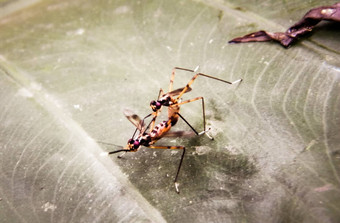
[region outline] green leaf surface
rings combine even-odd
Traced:
[[[0,166],[0,222],[287,222],[340,222],[340,53],[339,24],[324,22],[309,36],[300,41],[288,50],[274,43],[227,44],[229,39],[262,29],[269,31],[283,31],[299,19],[311,8],[322,5],[331,5],[336,1],[197,1],[161,0],[129,1],[47,0],[15,12],[0,15]],[[160,88],[167,90],[173,66],[194,69],[199,64],[201,72],[230,81],[244,78],[239,86],[232,86],[199,76],[192,86],[193,90],[183,96],[183,100],[204,96],[207,123],[215,140],[211,141],[207,136],[160,139],[157,145],[181,145],[187,148],[179,179],[181,194],[175,192],[173,182],[182,152],[144,148],[135,153],[128,153],[119,160],[115,155],[103,158],[100,153],[116,149],[96,142],[102,141],[124,146],[135,129],[122,113],[125,108],[133,109],[141,118],[150,113],[149,101],[156,99]],[[193,102],[182,106],[181,113],[198,131],[203,130],[201,103]],[[174,84],[175,88],[183,87],[192,77],[192,73],[177,71]],[[12,10],[17,1],[3,1],[1,12]],[[182,120],[173,129],[191,131]],[[159,120],[167,119],[165,107]]]

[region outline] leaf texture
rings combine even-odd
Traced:
[[[320,1],[261,1],[261,3],[245,1],[132,1],[47,0],[0,18],[0,104],[0,210],[1,222],[318,222],[338,222],[340,218],[340,91],[339,28],[328,29],[326,24],[315,34],[288,51],[272,43],[231,45],[227,42],[233,37],[263,29],[277,30],[288,26],[310,8],[320,5]],[[159,140],[158,145],[184,145],[187,149],[179,179],[181,194],[175,194],[173,182],[181,153],[177,151],[143,149],[135,153],[126,154],[123,158],[98,156],[101,152],[113,149],[96,141],[102,141],[124,146],[136,128],[124,116],[123,112],[127,107],[143,117],[151,112],[149,102],[157,98],[160,88],[167,90],[173,66],[194,69],[198,65],[203,73],[230,81],[243,78],[241,85],[233,86],[200,77],[192,84],[192,90],[183,96],[183,100],[204,96],[207,124],[215,140],[211,140],[205,136]],[[194,102],[182,106],[181,113],[198,131],[203,131],[201,103]],[[182,71],[175,74],[174,89],[184,87],[193,75]],[[191,131],[185,123],[179,121],[174,131]],[[164,108],[158,122],[166,119],[167,112]],[[323,5],[331,5],[336,1],[325,1]]]

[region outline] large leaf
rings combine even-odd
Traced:
[[[259,2],[239,1],[129,1],[49,0],[0,18],[1,109],[0,116],[0,222],[128,222],[135,221],[160,222],[338,222],[340,218],[340,91],[339,26],[332,23],[322,23],[312,35],[287,50],[273,43],[257,43],[229,45],[227,40],[261,29],[272,31],[283,31],[313,7],[332,4],[336,1],[263,1]],[[116,149],[96,142],[100,140],[124,146],[135,129],[121,112],[128,107],[142,117],[150,113],[149,102],[157,97],[160,88],[167,89],[172,68],[176,66],[194,69],[198,64],[202,72],[231,81],[243,77],[243,82],[237,87],[199,77],[192,86],[193,90],[185,95],[184,99],[205,96],[207,123],[215,140],[211,140],[204,136],[190,138],[160,139],[158,145],[184,145],[187,151],[179,178],[181,193],[176,195],[173,183],[180,157],[180,151],[156,150],[145,148],[138,152],[126,154],[122,159],[101,157],[100,152]],[[182,114],[197,130],[202,130],[202,114],[200,102],[182,105]],[[177,72],[174,87],[183,87],[191,78],[191,73]],[[180,122],[173,128],[179,130],[191,130],[184,122]],[[12,5],[3,4],[3,11]]]

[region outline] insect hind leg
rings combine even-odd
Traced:
[[[193,102],[199,100],[203,101],[202,102],[202,106],[203,124],[203,131],[198,133],[184,118],[185,117],[181,116],[178,112],[178,114],[189,126],[196,134],[197,135],[199,135],[206,134],[208,138],[212,139],[211,140],[215,139],[210,135],[209,136],[208,131],[210,131],[210,127],[207,131],[206,126],[205,109],[204,98],[202,97],[195,97],[197,98],[190,99],[182,102],[177,105],[181,105]]]
[[[179,188],[178,178],[183,161],[185,153],[185,147],[183,146],[155,146],[151,145],[150,147],[149,145],[149,148],[156,149],[181,149],[183,150],[180,161],[175,178],[174,182],[175,186],[175,189],[178,194],[180,193]]]
[[[176,70],[181,70],[189,72],[196,72],[199,68],[199,66],[197,66],[194,70],[188,69],[187,68],[175,67],[173,68],[170,80],[169,88],[169,92],[171,92],[173,89],[173,84]]]

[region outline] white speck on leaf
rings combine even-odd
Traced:
[[[74,107],[74,109],[81,111],[82,111],[82,109],[81,105],[77,104],[75,104]]]
[[[66,34],[69,36],[79,36],[84,34],[85,33],[85,29],[81,28],[78,28],[78,29],[70,31],[69,30]]]
[[[117,8],[114,10],[115,15],[116,14],[125,14],[131,11],[130,7],[128,6],[121,6]]]
[[[33,93],[25,88],[22,88],[18,90],[17,95],[21,96],[25,98],[31,98],[33,97]]]
[[[49,210],[53,211],[58,207],[56,205],[49,203],[51,202],[46,202],[45,204],[40,207],[45,210],[43,211],[46,212]]]
[[[175,150],[172,150],[170,154],[172,155],[172,156],[177,154],[179,152]]]
[[[207,146],[197,146],[195,149],[195,154],[199,155],[203,155],[207,153],[211,150],[211,148]]]

